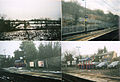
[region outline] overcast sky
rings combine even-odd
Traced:
[[[56,19],[60,18],[61,14],[60,11],[61,13],[61,4],[60,0],[0,0],[0,14],[2,14],[3,16],[3,14],[7,16],[7,18],[12,19],[21,19],[25,20],[26,19],[41,18],[47,18]]]
[[[120,55],[120,42],[118,41],[62,41],[61,44],[62,53],[66,52],[64,51],[69,51],[75,54],[74,55],[74,56],[79,54],[79,51],[81,55],[91,55],[97,52],[98,49],[103,49],[105,45],[108,51],[115,51],[118,55],[119,57]],[[5,54],[9,55],[14,56],[14,51],[18,49],[19,49],[19,47],[21,43],[21,41],[0,41],[0,54],[7,55]],[[48,41],[34,41],[36,47],[38,47],[41,42],[44,43],[44,44],[50,42]],[[79,49],[78,51],[78,47],[80,47]]]
[[[74,56],[79,54],[79,51],[81,55],[91,55],[97,52],[98,49],[103,49],[105,45],[108,51],[115,51],[118,55],[119,57],[120,55],[120,42],[118,41],[65,41],[61,43],[62,45],[62,53],[66,52],[64,51],[69,51],[75,54],[74,55]],[[78,51],[78,47],[80,47],[79,49]]]
[[[7,55],[14,56],[14,51],[18,49],[19,49],[19,47],[22,41],[0,41],[0,54],[3,55]],[[50,41],[34,41],[34,43],[37,49],[39,45],[41,43],[45,44],[49,42]],[[56,41],[51,41],[54,42]]]
[[[120,16],[120,0],[86,0],[86,7],[90,9],[95,10],[96,9],[100,9],[104,11],[106,13],[108,13],[108,11],[112,11],[111,12]],[[82,5],[80,6],[84,6],[85,8],[85,0],[75,0],[77,1]],[[66,1],[72,1],[70,0],[63,0]]]

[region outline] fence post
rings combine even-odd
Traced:
[[[120,40],[120,15],[119,17],[119,21],[118,19],[119,25],[118,24],[119,27],[119,42]]]

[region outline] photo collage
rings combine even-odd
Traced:
[[[119,6],[120,0],[0,0],[0,82],[120,82],[120,4]]]

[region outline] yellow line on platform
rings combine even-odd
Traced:
[[[71,41],[75,39],[81,38],[83,38],[75,41],[87,41],[91,39],[94,39],[95,38],[103,35],[111,32],[118,29],[114,28],[112,29],[108,29],[96,31],[85,34],[84,32],[84,34],[80,34],[71,36],[72,37],[65,40],[66,41]],[[81,37],[86,37],[84,38]],[[88,36],[88,37],[87,38],[87,36]]]

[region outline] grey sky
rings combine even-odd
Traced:
[[[93,10],[98,9],[102,10],[106,13],[108,13],[108,11],[112,11],[111,12],[120,16],[120,7],[119,3],[120,5],[120,0],[86,0],[86,7],[88,8]],[[82,5],[80,6],[84,6],[85,8],[85,0],[75,0],[77,1]],[[71,1],[69,0],[64,0],[67,1]]]
[[[0,41],[0,54],[5,55],[3,54],[7,55],[14,56],[14,51],[18,49],[19,49],[19,47],[22,41]],[[37,49],[39,45],[41,43],[45,44],[49,42],[50,41],[34,41],[34,43]],[[56,41],[51,41],[54,42]]]
[[[105,45],[109,52],[110,51],[116,51],[119,57],[120,55],[120,42],[118,41],[62,41],[61,44],[62,53],[64,53],[66,51],[74,52],[75,55],[78,55],[80,51],[81,56],[82,55],[90,55],[96,53],[99,48],[102,48],[103,49]],[[21,41],[0,41],[0,54],[5,54],[9,55],[14,56],[13,52],[18,49],[19,49],[19,47],[21,43]],[[44,43],[44,44],[50,42],[48,41],[34,41],[36,47],[38,47],[41,42]],[[78,48],[76,47],[80,47],[80,48],[78,52]]]
[[[64,53],[66,51],[74,52],[75,54],[73,55],[78,55],[80,51],[81,56],[82,55],[89,55],[93,54],[97,52],[97,50],[102,48],[103,49],[105,45],[108,50],[109,51],[113,51],[117,52],[118,56],[120,56],[120,42],[118,41],[66,41],[61,43],[62,45],[62,53]],[[76,47],[80,47],[79,51],[78,53],[78,48]]]
[[[60,14],[61,10],[61,4],[60,0],[0,0],[0,14],[2,14],[6,15],[8,19],[22,19],[22,20],[26,19],[41,18],[46,18],[57,19],[61,17],[61,12]]]
[[[21,41],[0,41],[0,54],[5,55],[3,54],[8,55],[14,56],[13,52],[18,49],[19,49],[19,44],[20,46]]]

